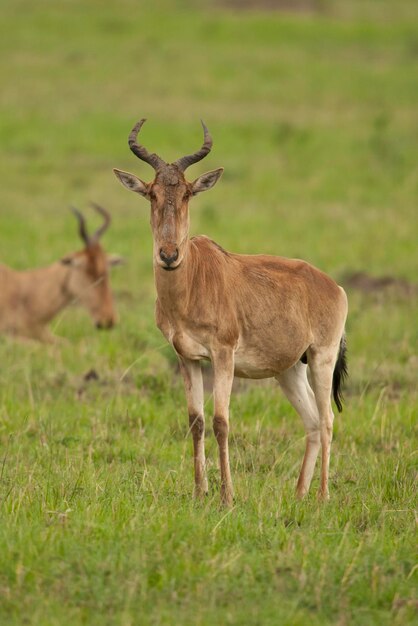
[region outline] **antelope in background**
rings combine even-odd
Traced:
[[[14,335],[50,342],[56,340],[46,326],[61,310],[75,300],[79,301],[89,312],[95,323],[97,328],[110,328],[115,324],[116,316],[109,279],[109,266],[120,263],[121,259],[115,255],[107,255],[100,243],[100,239],[111,223],[110,214],[100,206],[92,205],[103,218],[103,223],[93,235],[89,236],[83,215],[77,209],[71,208],[78,221],[80,237],[85,245],[82,250],[68,255],[48,267],[22,271],[17,271],[0,264],[0,331]]]
[[[204,142],[200,150],[169,164],[137,143],[137,136],[145,120],[141,119],[129,134],[129,146],[134,154],[154,168],[156,175],[152,182],[146,183],[132,174],[115,169],[115,174],[124,186],[149,200],[151,204],[154,274],[157,293],[156,324],[177,352],[185,385],[190,425],[194,447],[195,494],[207,493],[204,442],[204,397],[200,359],[210,359],[214,373],[214,406],[213,429],[219,448],[222,503],[232,506],[233,498],[228,445],[230,396],[234,375],[253,379],[274,377],[302,419],[306,430],[306,448],[297,486],[297,496],[302,497],[308,492],[320,447],[323,453],[319,497],[328,498],[329,461],[334,419],[331,403],[331,392],[341,412],[341,384],[346,371],[344,328],[347,314],[347,295],[331,278],[304,261],[265,255],[241,255],[228,252],[204,235],[189,239],[189,202],[192,197],[213,187],[223,173],[223,168],[207,172],[192,182],[185,180],[184,170],[205,157],[211,150],[213,140],[203,122]]]

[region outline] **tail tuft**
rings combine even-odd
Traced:
[[[343,398],[342,391],[342,385],[348,376],[346,338],[344,333],[340,342],[340,346],[338,355],[333,374],[333,380],[332,384],[334,400],[339,412],[342,412],[342,402]]]

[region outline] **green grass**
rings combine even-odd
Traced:
[[[201,145],[200,116],[214,136],[214,150],[189,176],[224,165],[225,175],[213,191],[195,200],[191,208],[192,233],[205,233],[235,252],[263,252],[305,258],[341,281],[344,273],[361,269],[377,276],[387,274],[416,283],[418,43],[415,2],[320,3],[321,11],[301,14],[231,11],[197,2],[163,3],[153,10],[144,2],[124,0],[117,3],[19,0],[2,7],[0,42],[1,261],[18,268],[48,264],[79,246],[69,203],[85,209],[90,199],[106,205],[115,219],[104,241],[108,250],[125,255],[128,264],[114,271],[113,282],[121,324],[110,333],[96,333],[85,311],[72,307],[54,321],[53,329],[68,342],[54,347],[0,339],[0,623],[57,626],[80,624],[160,625],[265,624],[403,625],[417,623],[416,562],[414,551],[418,345],[416,298],[385,292],[372,296],[349,291],[350,311],[348,326],[350,376],[344,413],[336,418],[331,467],[331,501],[323,506],[316,503],[317,474],[308,500],[298,504],[293,494],[304,445],[302,424],[274,384],[242,384],[231,400],[231,455],[237,505],[229,513],[220,509],[216,446],[211,430],[211,397],[207,402],[207,443],[210,496],[202,503],[193,502],[191,448],[183,390],[172,352],[153,324],[154,291],[147,203],[121,189],[110,168],[131,169],[147,180],[152,172],[129,153],[126,136],[137,118],[148,117],[142,141],[169,161]],[[94,367],[100,379],[85,382],[84,375]],[[93,210],[85,210],[91,224],[97,223]]]

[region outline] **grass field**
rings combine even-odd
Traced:
[[[67,342],[54,346],[0,339],[0,624],[62,626],[78,624],[165,625],[402,625],[417,623],[415,538],[418,343],[417,264],[417,166],[418,43],[416,3],[406,1],[317,3],[321,10],[294,13],[238,10],[189,2],[163,2],[152,10],[146,2],[18,1],[2,4],[0,92],[0,261],[17,268],[46,265],[78,247],[75,221],[66,206],[76,203],[96,225],[90,199],[106,205],[115,219],[104,240],[107,250],[124,255],[127,265],[114,271],[113,282],[121,323],[111,332],[96,333],[86,312],[72,306],[53,322],[53,331]],[[301,503],[294,501],[294,489],[304,448],[302,423],[273,382],[239,385],[231,401],[231,458],[237,502],[231,511],[220,510],[216,444],[211,429],[211,398],[206,399],[209,496],[202,504],[192,501],[192,450],[184,395],[174,355],[153,323],[154,291],[147,203],[122,189],[111,172],[112,166],[130,170],[147,179],[153,173],[127,150],[127,135],[135,120],[147,116],[143,142],[169,161],[200,146],[202,116],[214,137],[214,150],[189,176],[224,165],[226,174],[213,191],[195,199],[191,209],[192,234],[205,233],[233,252],[277,254],[305,258],[343,283],[346,275],[360,270],[374,277],[387,275],[411,284],[367,293],[347,287],[350,305],[348,328],[350,374],[344,412],[336,418],[331,467],[331,501],[324,506],[316,503],[317,473],[311,495]],[[85,377],[94,368],[98,378]]]

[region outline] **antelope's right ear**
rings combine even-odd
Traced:
[[[221,176],[224,170],[223,167],[205,173],[198,177],[192,184],[192,192],[194,196],[213,187]]]
[[[144,197],[148,198],[148,188],[146,184],[141,180],[134,175],[130,173],[113,168],[114,173],[121,183],[128,189],[134,192],[138,193]]]

